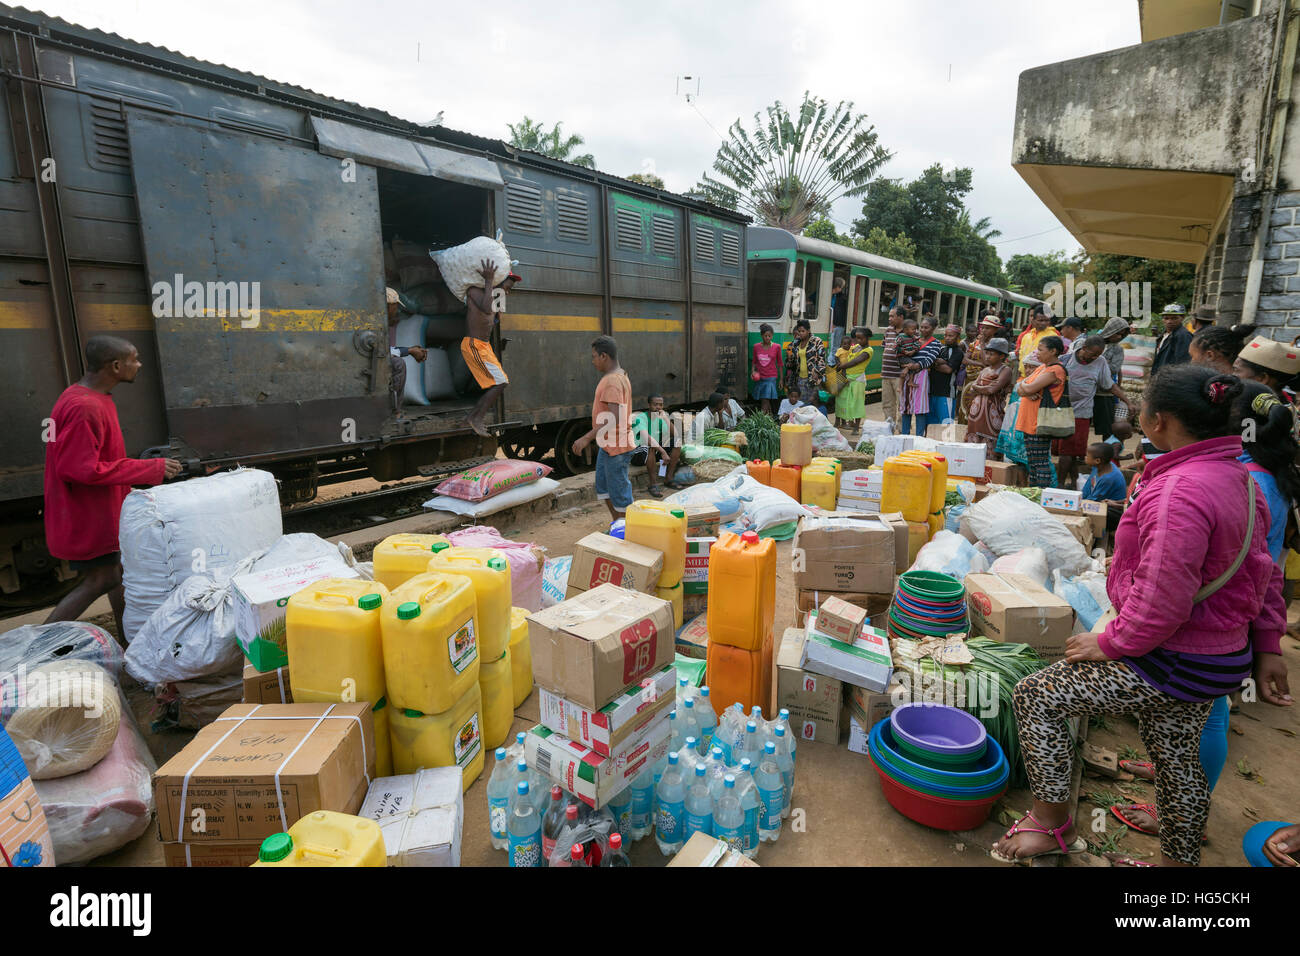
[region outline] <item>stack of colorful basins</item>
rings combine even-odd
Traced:
[[[1007,787],[1010,768],[997,741],[987,735],[979,720],[959,708],[935,704],[914,703],[898,707],[889,718],[876,722],[869,735],[869,756],[879,776],[884,796],[896,810],[918,823],[943,830],[967,830],[981,825],[988,817],[994,803]]]
[[[946,574],[922,570],[905,572],[899,576],[898,583],[887,617],[887,631],[891,638],[905,638],[913,640],[923,640],[955,633],[965,633],[968,629],[967,608],[963,583]]]

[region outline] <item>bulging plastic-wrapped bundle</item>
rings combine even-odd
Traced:
[[[1033,578],[1037,583],[1046,588],[1048,584],[1049,572],[1046,554],[1041,547],[1031,547],[999,557],[989,569],[996,574],[1011,573],[1025,575]]]
[[[1089,571],[1074,577],[1067,577],[1058,570],[1052,573],[1052,592],[1068,602],[1076,612],[1079,632],[1087,632],[1092,630],[1096,623],[1113,606],[1105,588],[1106,582],[1105,575],[1099,572]]]
[[[422,315],[408,315],[395,324],[393,340],[398,347],[426,346],[428,318]],[[408,354],[402,358],[407,371],[403,399],[406,403],[424,405],[429,404],[426,386],[424,366]]]
[[[511,272],[511,262],[509,252],[501,242],[488,236],[480,236],[463,244],[447,249],[428,253],[437,264],[442,277],[449,290],[464,303],[467,298],[466,292],[469,287],[482,286],[484,281],[480,271],[484,259],[490,260],[497,269],[492,282],[499,284]]]
[[[853,448],[832,423],[813,406],[803,406],[792,411],[790,422],[812,425],[813,450],[818,453],[839,452],[849,452]]]
[[[1092,561],[1085,549],[1061,521],[1038,505],[1010,490],[990,495],[968,507],[966,514],[975,536],[998,555],[1003,556],[1034,546],[1041,548],[1045,554],[1049,571],[1061,570],[1068,575],[1076,575],[1092,569]]]
[[[946,574],[962,582],[967,574],[989,571],[988,563],[972,544],[959,534],[946,530],[939,530],[920,550],[915,561],[909,570],[927,570]]]
[[[503,537],[497,529],[486,526],[473,526],[447,534],[448,540],[458,547],[494,548],[503,552],[510,566],[512,605],[532,611],[542,610],[543,602],[543,569],[546,562],[546,550],[534,544],[511,541]]]
[[[5,728],[24,760],[34,780],[50,779],[80,772],[94,765],[108,753],[116,736],[121,715],[117,683],[106,670],[89,661],[73,660],[56,660],[27,669],[20,682],[18,706],[6,717]]]
[[[269,472],[253,469],[238,470],[130,492],[123,503],[119,534],[126,604],[123,624],[127,641],[132,640],[147,619],[185,579],[197,573],[226,578],[238,563],[255,552],[271,547],[281,538],[282,527],[279,498],[275,479]]]

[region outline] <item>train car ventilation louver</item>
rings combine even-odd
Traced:
[[[677,240],[675,226],[673,218],[656,214],[653,218],[653,251],[656,256],[671,258],[675,258],[677,253]]]
[[[721,265],[728,267],[735,267],[739,265],[740,253],[740,242],[738,234],[730,231],[720,231],[721,247]]]
[[[695,235],[695,260],[701,262],[712,263],[715,258],[715,244],[713,230],[708,228],[697,228]]]
[[[557,197],[557,237],[562,240],[586,244],[590,243],[589,207],[585,196],[560,194]]]
[[[507,230],[514,232],[541,235],[542,210],[541,191],[537,187],[524,183],[511,182],[504,186]]]
[[[125,168],[130,168],[130,152],[125,120],[120,104],[104,98],[91,96],[90,100],[91,116],[96,160],[103,165]]]
[[[644,246],[643,226],[640,211],[634,208],[619,205],[616,209],[616,227],[617,239],[616,243],[618,248],[643,252]]]

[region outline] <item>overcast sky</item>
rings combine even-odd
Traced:
[[[444,125],[489,137],[508,138],[507,124],[526,116],[582,134],[600,169],[620,175],[653,170],[674,191],[687,191],[711,164],[723,133],[739,117],[751,126],[753,114],[777,99],[794,108],[806,89],[831,101],[850,100],[867,116],[894,157],[879,175],[908,180],[934,162],[973,168],[974,188],[967,200],[975,218],[988,216],[1003,235],[996,243],[1003,260],[1019,252],[1077,251],[1078,246],[1009,164],[1018,76],[1028,68],[1139,43],[1138,0],[1092,0],[1084,6],[1064,0],[859,0],[852,2],[673,0],[589,3],[440,0],[226,0],[219,4],[157,0],[26,0],[25,5],[55,16],[424,122],[444,110]],[[860,213],[860,202],[842,199],[834,213],[843,232]],[[701,93],[691,104],[677,90],[678,76],[698,77]]]

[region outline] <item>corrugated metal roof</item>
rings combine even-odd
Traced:
[[[330,110],[420,138],[512,159],[516,158],[564,170],[572,175],[603,178],[635,192],[661,195],[733,219],[750,222],[749,216],[703,201],[649,187],[612,174],[579,166],[510,145],[504,141],[442,126],[433,127],[423,126],[382,111],[227,66],[193,58],[169,48],[138,42],[110,32],[84,27],[38,11],[0,4],[0,27],[39,35],[51,41],[117,56],[137,59],[155,66],[163,66],[202,76],[209,81],[242,87],[256,95],[274,94],[275,98],[295,100],[302,107],[319,111]]]

